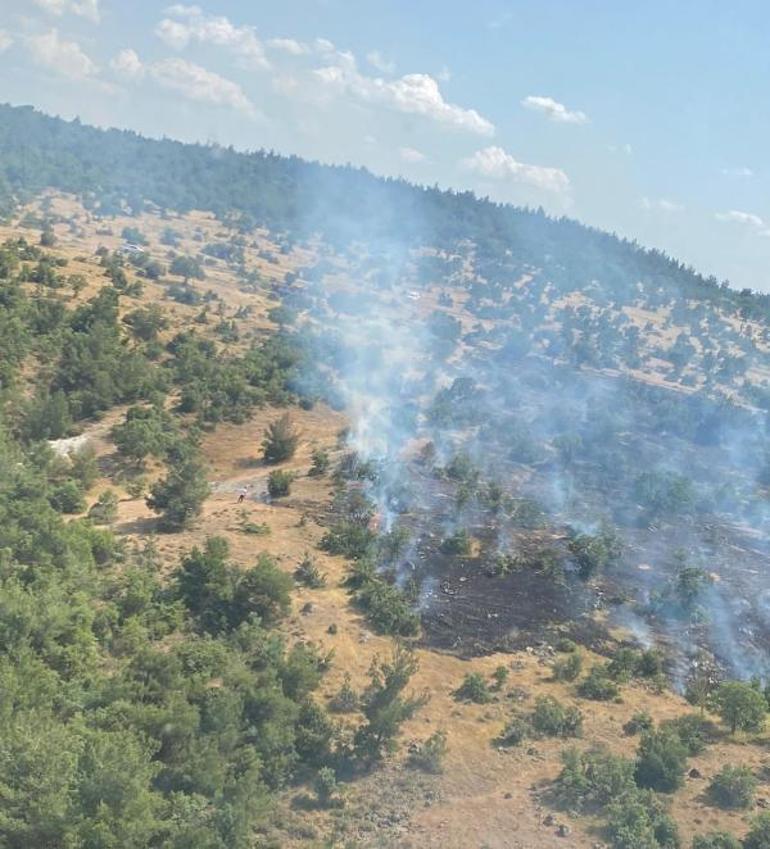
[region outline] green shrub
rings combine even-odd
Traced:
[[[577,737],[581,734],[583,717],[579,709],[575,707],[565,707],[554,698],[550,696],[540,696],[536,701],[535,706],[529,719],[530,725],[535,733],[546,736]]]
[[[552,673],[555,680],[564,681],[573,681],[578,678],[582,670],[582,656],[578,651],[574,651],[565,658],[555,661],[552,667]]]
[[[607,701],[617,698],[619,694],[619,688],[609,675],[606,666],[596,664],[592,667],[588,675],[578,686],[577,690],[579,695],[585,698],[597,701]]]
[[[478,704],[485,704],[492,701],[492,695],[487,683],[482,675],[477,672],[471,672],[466,674],[461,684],[454,692],[455,698],[459,700],[471,702]]]
[[[711,722],[703,717],[696,714],[688,714],[663,722],[660,728],[674,732],[684,745],[689,756],[695,756],[703,752],[710,737],[713,733],[713,727]]]
[[[672,793],[680,787],[683,782],[687,756],[687,749],[676,734],[671,731],[661,730],[647,732],[643,735],[638,748],[635,772],[636,783],[641,787],[652,789],[661,792]]]
[[[438,730],[424,741],[416,746],[410,753],[408,760],[410,766],[432,774],[439,774],[443,772],[443,763],[448,749],[446,731]]]
[[[271,498],[278,498],[288,496],[291,490],[291,485],[294,479],[293,473],[285,470],[274,470],[269,474],[268,481],[268,492]]]
[[[768,849],[770,846],[770,812],[762,812],[753,821],[750,829],[743,840],[743,849]]]
[[[85,509],[86,504],[79,484],[75,481],[70,479],[63,482],[53,487],[49,495],[49,500],[54,509],[61,513],[69,514],[80,513]]]
[[[294,576],[298,582],[312,589],[323,588],[326,584],[326,575],[320,571],[315,560],[306,552],[302,560],[295,569]]]
[[[555,783],[554,788],[557,796],[562,803],[575,810],[582,810],[594,807],[601,807],[635,788],[634,775],[634,763],[629,760],[616,756],[604,749],[593,749],[582,753],[574,747],[562,753],[563,768]]]
[[[116,494],[113,490],[105,490],[99,496],[97,500],[90,508],[88,514],[89,519],[97,524],[110,524],[116,520],[118,512],[118,498]]]
[[[352,687],[350,674],[347,671],[344,675],[343,682],[339,690],[330,698],[329,709],[337,713],[349,713],[355,711],[359,705],[359,696]]]
[[[710,796],[717,805],[723,808],[743,809],[747,808],[752,804],[757,785],[757,781],[749,767],[744,766],[724,765],[711,781],[709,787]]]
[[[375,574],[363,582],[355,592],[355,600],[366,612],[368,619],[379,631],[396,636],[408,637],[417,635],[420,627],[419,615],[413,611],[403,591],[380,576]]]
[[[312,451],[311,458],[312,464],[309,471],[309,475],[315,477],[322,476],[328,471],[330,464],[330,458],[328,452],[319,448],[317,448]]]
[[[529,736],[531,729],[526,719],[520,716],[514,716],[509,721],[496,741],[497,745],[507,747],[518,746]]]
[[[680,846],[676,824],[666,812],[660,799],[653,792],[631,791],[614,800],[608,807],[608,832],[614,849],[676,849]]]
[[[634,713],[631,719],[624,724],[623,729],[624,733],[630,736],[639,733],[650,731],[654,728],[654,722],[650,714],[645,711]]]
[[[510,671],[505,665],[498,665],[493,672],[493,678],[495,682],[495,688],[498,690],[502,689],[509,677]]]
[[[703,835],[697,835],[693,838],[692,845],[692,849],[741,849],[741,843],[737,838],[730,834],[723,832],[713,832]]]
[[[469,555],[471,551],[471,541],[470,537],[465,529],[461,529],[451,535],[443,540],[440,547],[442,552],[450,555],[463,557]]]
[[[338,791],[338,786],[336,776],[334,770],[329,767],[322,767],[317,774],[314,783],[314,787],[316,792],[319,805],[324,808],[330,807]]]

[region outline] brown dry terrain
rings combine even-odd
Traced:
[[[595,703],[577,699],[573,685],[552,682],[549,667],[553,653],[541,647],[466,660],[418,646],[420,668],[411,685],[430,699],[406,728],[397,754],[381,769],[344,787],[345,807],[329,812],[303,810],[304,787],[289,790],[274,829],[283,846],[335,845],[462,849],[524,849],[568,846],[586,849],[603,844],[597,821],[556,811],[551,819],[542,792],[560,770],[560,753],[568,743],[557,740],[536,740],[513,749],[500,749],[493,742],[518,705],[530,706],[538,695],[548,694],[579,705],[585,714],[584,733],[577,746],[605,745],[630,757],[637,741],[624,735],[621,727],[637,710],[648,710],[658,721],[692,711],[682,698],[670,692],[658,693],[637,684],[624,685],[620,703]],[[285,467],[299,474],[290,496],[272,504],[266,496],[267,471],[258,460],[263,430],[281,411],[264,407],[243,425],[220,424],[202,440],[213,491],[193,529],[178,534],[157,534],[155,516],[140,498],[131,499],[115,476],[109,429],[123,414],[117,409],[83,430],[102,460],[103,476],[91,495],[110,485],[122,494],[114,531],[139,544],[153,538],[168,570],[174,569],[182,553],[212,534],[227,538],[235,561],[250,565],[261,550],[274,554],[287,572],[292,572],[306,551],[312,551],[329,580],[323,590],[295,589],[292,614],[284,625],[288,640],[305,640],[334,651],[333,667],[323,683],[323,695],[330,698],[348,672],[356,689],[363,689],[372,657],[389,653],[391,639],[373,633],[341,584],[347,570],[347,561],[317,551],[332,492],[330,479],[307,477],[312,448],[324,447],[337,457],[337,434],[346,424],[345,416],[319,404],[312,410],[290,410],[301,435],[299,450]],[[225,234],[222,224],[206,213],[168,220],[151,215],[109,221],[109,233],[69,198],[49,199],[47,212],[71,221],[56,225],[57,245],[52,252],[68,259],[67,273],[84,273],[90,284],[72,302],[90,298],[105,280],[93,255],[101,244],[113,251],[121,245],[120,230],[134,225],[149,237],[151,255],[165,258],[158,234],[169,224],[184,234],[180,249],[196,253],[200,241],[213,241]],[[726,736],[688,764],[702,774],[674,796],[672,809],[687,846],[693,834],[717,828],[742,835],[751,812],[727,813],[709,804],[703,794],[709,778],[726,762],[749,764],[764,778],[757,796],[770,799],[770,736],[734,740]],[[217,292],[229,319],[240,307],[251,306],[253,314],[237,321],[244,341],[272,329],[265,312],[275,304],[265,286],[254,292],[242,291],[225,262],[213,261],[198,288]],[[449,748],[443,775],[427,777],[405,767],[407,742],[424,739],[438,728],[447,731]],[[509,677],[490,705],[459,703],[452,694],[468,671],[478,671],[489,679],[500,664],[511,670]],[[268,263],[250,246],[246,262],[268,281],[277,281],[308,258],[296,252]],[[172,322],[168,335],[191,322],[200,309],[166,301],[164,308]],[[143,294],[129,305],[162,301],[165,286],[145,279]],[[23,236],[37,242],[39,230],[0,226],[0,239]],[[665,316],[636,310],[630,317],[637,324],[662,322]],[[242,531],[246,522],[267,524],[270,533],[259,536]],[[255,236],[262,249],[276,249],[266,232]],[[242,506],[237,503],[237,493],[246,485],[249,494]],[[568,839],[556,833],[562,823],[570,828]]]

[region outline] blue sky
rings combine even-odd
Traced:
[[[733,284],[770,291],[770,6],[762,2],[625,2],[584,0],[441,2],[284,0],[280,3],[210,0],[194,5],[132,0],[0,0],[0,101],[32,104],[46,111],[102,125],[129,127],[150,135],[219,142],[246,149],[267,148],[331,162],[349,162],[418,182],[467,189],[501,200],[544,207],[658,247]]]

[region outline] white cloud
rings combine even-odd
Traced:
[[[463,167],[485,179],[504,181],[511,181],[528,185],[544,190],[557,193],[566,192],[571,184],[564,170],[518,162],[514,157],[498,146],[491,146],[478,151],[460,163]]]
[[[135,51],[131,49],[122,49],[110,62],[111,69],[120,75],[130,79],[136,79],[143,76],[145,69],[139,57]]]
[[[715,218],[722,222],[736,224],[746,228],[761,236],[765,237],[770,236],[770,226],[763,218],[756,214],[748,212],[736,210],[730,210],[726,212],[716,213]]]
[[[530,110],[539,112],[545,114],[550,120],[560,123],[584,124],[589,121],[588,117],[583,111],[574,111],[570,110],[563,104],[550,97],[540,96],[527,96],[521,101],[521,105]]]
[[[651,199],[643,196],[640,203],[643,209],[650,211],[656,211],[666,213],[676,213],[683,212],[685,208],[681,203],[665,198]]]
[[[438,123],[482,135],[493,135],[494,127],[492,123],[480,115],[476,110],[463,108],[444,100],[436,80],[427,74],[410,74],[391,80],[367,76],[358,70],[354,56],[348,52],[337,51],[334,55],[334,63],[318,69],[314,73],[329,89],[364,103],[381,104],[402,113],[422,115]]]
[[[729,176],[749,178],[755,175],[753,169],[746,167],[734,167],[732,168],[723,168],[721,171],[722,175]]]
[[[399,154],[402,160],[410,164],[414,164],[426,161],[427,158],[425,154],[414,148],[406,146],[399,148]]]
[[[237,83],[203,67],[178,57],[169,58],[152,63],[144,64],[133,49],[123,49],[110,62],[111,69],[124,78],[134,81],[147,77],[155,81],[162,87],[175,92],[190,100],[230,107],[253,117],[257,114],[255,107]]]
[[[6,31],[0,28],[0,53],[2,53],[6,50],[13,44],[14,40],[12,36]]]
[[[396,69],[395,62],[385,59],[379,51],[375,50],[366,54],[367,62],[374,68],[384,74],[393,74]]]
[[[245,61],[252,67],[269,68],[269,63],[265,55],[264,46],[257,36],[254,28],[250,26],[237,26],[224,16],[216,16],[206,15],[198,6],[187,6],[176,4],[165,11],[171,16],[160,21],[155,30],[156,35],[169,46],[177,50],[182,50],[192,42],[212,45],[224,48]]]
[[[450,68],[445,64],[439,71],[436,75],[437,79],[441,82],[449,82],[452,77],[452,73]]]
[[[40,65],[72,79],[85,79],[94,76],[98,69],[96,65],[75,41],[61,40],[56,29],[52,29],[49,33],[28,37],[26,42],[34,61]]]
[[[238,84],[198,65],[179,58],[170,58],[152,64],[148,68],[149,73],[163,87],[175,91],[192,100],[230,107],[250,115],[255,115],[255,107]]]
[[[98,22],[100,17],[99,6],[99,0],[32,0],[37,6],[54,15],[59,16],[69,13],[86,18],[94,22]]]
[[[267,41],[267,46],[273,49],[281,51],[293,56],[297,56],[304,55],[310,52],[309,46],[294,39],[288,38],[274,38]]]

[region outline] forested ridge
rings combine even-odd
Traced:
[[[656,250],[645,250],[636,244],[566,218],[552,219],[543,212],[492,203],[470,193],[415,186],[401,180],[378,178],[362,168],[323,165],[266,151],[247,153],[217,146],[148,139],[132,131],[98,129],[44,115],[30,107],[0,106],[0,111],[0,204],[7,212],[15,201],[24,200],[49,187],[83,196],[94,209],[108,215],[127,209],[138,212],[150,204],[183,212],[193,209],[210,210],[220,216],[240,214],[244,228],[260,225],[275,231],[289,230],[295,239],[318,231],[334,242],[345,243],[353,238],[452,248],[460,241],[474,242],[478,254],[504,273],[511,252],[518,262],[585,284],[599,278],[621,299],[642,279],[685,296],[704,298],[757,317],[769,314],[770,296],[744,291],[739,293]]]

